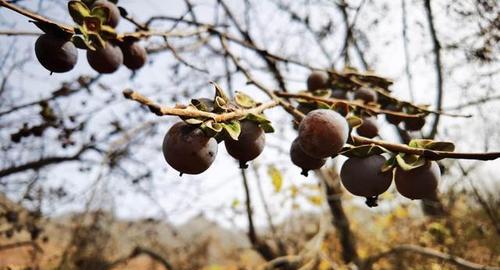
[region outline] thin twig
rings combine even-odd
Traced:
[[[434,24],[434,20],[432,12],[430,0],[424,0],[424,6],[425,8],[430,31],[433,44],[433,50],[435,57],[435,66],[437,85],[436,108],[437,111],[440,111],[442,107],[444,86],[444,80],[442,72],[441,50],[441,45],[439,40],[437,36],[436,30]],[[436,114],[433,121],[432,128],[428,136],[425,137],[432,139],[437,135],[437,130],[440,119],[440,114]]]
[[[253,108],[247,109],[236,109],[230,112],[220,114],[202,111],[188,107],[183,108],[177,107],[176,108],[164,107],[156,103],[150,99],[135,91],[127,89],[122,92],[126,98],[136,101],[148,107],[150,111],[159,116],[167,116],[165,115],[196,118],[212,119],[216,122],[223,122],[242,118],[250,114],[258,114],[264,111],[264,110],[272,108],[278,105],[278,102],[273,100],[259,105]]]
[[[437,259],[442,260],[449,263],[464,269],[473,270],[500,270],[500,267],[488,266],[483,265],[471,262],[462,258],[446,253],[440,252],[435,250],[414,245],[406,244],[408,245],[400,245],[393,248],[389,250],[365,259],[363,269],[367,268],[372,265],[377,261],[385,257],[389,256],[393,256],[397,255],[401,253],[408,252],[414,254],[418,254],[423,256]]]
[[[411,147],[407,145],[401,144],[392,143],[380,140],[375,139],[371,139],[364,137],[352,135],[351,136],[355,145],[377,145],[382,147],[393,152],[399,153],[403,153],[421,156],[429,160],[440,160],[445,158],[460,159],[481,160],[483,161],[494,160],[500,157],[500,152],[472,153],[464,153],[456,152],[440,151],[417,148]]]

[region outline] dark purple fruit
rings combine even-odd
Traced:
[[[94,51],[90,50],[87,50],[87,59],[91,67],[97,72],[107,74],[115,72],[120,66],[123,62],[123,56],[122,52],[119,47],[114,45],[110,43],[106,43],[106,46],[103,48],[98,48]]]
[[[339,89],[334,89],[336,90],[332,90],[331,96],[332,98],[341,99],[347,100],[348,99],[347,95],[347,91]]]
[[[367,88],[364,87],[357,89],[354,94],[354,99],[358,99],[362,100],[366,103],[373,102],[377,102],[378,98],[377,99],[377,94],[374,90]]]
[[[298,107],[297,105],[297,110],[303,113],[303,114],[307,114],[312,111],[318,108],[317,107],[317,106],[313,104],[303,103],[299,103]]]
[[[171,127],[165,136],[162,147],[164,156],[167,163],[182,174],[200,174],[209,168],[215,159],[218,148],[217,141],[213,138],[206,136],[201,129],[189,125],[184,122],[178,122]]]
[[[405,130],[412,131],[420,131],[425,124],[425,118],[421,117],[422,118],[408,118],[404,119],[404,126]]]
[[[364,158],[354,157],[348,159],[342,166],[340,175],[342,183],[347,190],[354,195],[367,198],[366,204],[371,207],[376,206],[377,197],[384,192],[390,187],[392,180],[392,171],[386,172],[381,172],[382,167],[386,161],[384,157],[380,155],[373,155]]]
[[[246,162],[250,161],[254,159],[260,155],[264,148],[265,144],[265,134],[262,128],[255,122],[247,120],[240,121],[241,128],[241,132],[237,141],[229,137],[225,139],[225,146],[227,151],[233,158],[237,159],[240,163],[240,168],[247,168]]]
[[[104,24],[112,27],[115,28],[118,24],[120,20],[120,12],[117,6],[113,3],[106,0],[99,0],[94,3],[92,7],[104,7],[108,8],[109,12],[109,16]]]
[[[335,111],[323,109],[319,109],[309,112],[299,125],[299,133],[298,140],[303,151],[310,156],[316,158],[320,159],[335,155],[342,149],[348,138],[349,128],[348,124],[345,118]]]
[[[321,89],[325,89],[328,88],[328,74],[324,72],[318,71],[313,71],[309,76],[307,80],[307,88],[309,91],[313,91]]]
[[[320,168],[325,164],[326,160],[324,159],[319,159],[312,157],[308,155],[301,149],[300,144],[298,140],[298,138],[296,138],[293,142],[290,149],[290,156],[293,163],[294,164],[302,169],[302,173],[304,176],[308,176],[308,171],[311,170],[319,169]]]
[[[373,138],[377,136],[379,131],[377,123],[376,118],[372,117],[368,117],[363,119],[363,122],[361,126],[357,127],[356,131],[358,135],[369,138]]]
[[[123,55],[123,62],[126,67],[132,70],[136,70],[141,68],[146,62],[148,57],[145,48],[138,43],[136,42],[130,43],[132,42],[125,42],[120,45]]]
[[[385,117],[387,122],[397,126],[398,124],[404,120],[404,118],[396,115],[386,114]],[[401,112],[401,108],[397,107],[399,106],[393,105],[392,104],[385,107],[386,110],[396,112]]]
[[[45,67],[49,71],[57,73],[61,73],[69,71],[74,68],[77,62],[78,54],[77,50],[73,43],[67,39],[63,38],[54,35],[46,34],[42,34],[37,40],[35,44],[35,53],[37,58],[41,65]]]
[[[398,167],[395,174],[395,182],[398,192],[403,196],[410,199],[424,199],[435,200],[437,196],[437,189],[441,176],[439,166],[436,161],[428,161],[425,165],[412,170],[406,171]]]

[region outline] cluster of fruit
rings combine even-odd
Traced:
[[[438,184],[440,177],[440,169],[435,161],[429,161],[417,158],[419,163],[415,166],[398,166],[396,158],[388,160],[378,152],[373,151],[350,156],[346,151],[342,152],[343,148],[349,139],[350,129],[348,122],[344,117],[347,113],[341,110],[342,115],[331,109],[321,109],[310,103],[300,103],[298,109],[307,114],[298,126],[298,138],[291,144],[290,156],[293,163],[302,169],[302,174],[307,175],[307,171],[321,168],[324,164],[327,157],[334,157],[340,154],[348,155],[349,159],[343,164],[340,175],[342,184],[350,193],[367,198],[367,205],[376,206],[376,198],[388,189],[394,177],[397,190],[402,195],[411,199],[435,199]],[[328,75],[320,72],[313,72],[307,79],[308,91],[320,91],[330,88]],[[357,126],[356,131],[360,136],[372,138],[378,135],[378,128],[375,121],[375,116],[363,117],[363,123]],[[378,95],[374,90],[362,87],[354,91],[354,98],[366,103],[377,107]],[[403,121],[407,130],[416,130],[421,128],[426,121],[421,118],[397,118],[387,114],[389,122],[396,125]],[[330,98],[348,100],[348,92],[343,89],[333,89],[329,94]],[[358,109],[352,111],[361,114]]]
[[[97,72],[106,74],[115,72],[123,63],[128,68],[132,70],[136,70],[142,67],[147,61],[147,53],[144,47],[138,43],[138,39],[125,37],[119,38],[114,29],[118,24],[120,20],[120,11],[116,4],[106,0],[97,0],[77,1],[73,0],[68,3],[69,11],[74,20],[79,26],[74,28],[75,32],[73,35],[59,29],[53,25],[48,25],[37,24],[45,33],[38,38],[35,44],[35,53],[37,58],[41,65],[51,72],[60,73],[67,72],[73,69],[77,62],[78,58],[78,54],[77,47],[87,51],[87,59],[90,66]]]
[[[366,87],[353,88],[351,84],[334,83],[332,79],[324,72],[316,71],[311,73],[307,80],[307,92],[316,95],[325,96],[325,90],[329,90],[326,97],[330,98],[349,101],[353,100],[361,102],[367,105],[388,111],[394,112],[400,114],[385,114],[386,122],[397,126],[402,122],[404,130],[411,131],[420,131],[426,122],[424,116],[428,113],[409,103],[402,103],[396,99],[392,98],[389,94],[382,89],[378,92],[370,88]],[[359,112],[359,116],[363,119],[363,123],[356,128],[356,133],[361,136],[371,138],[378,136],[379,129],[376,115],[367,114],[363,112]],[[299,104],[298,109],[305,113],[317,108],[316,104],[304,101]],[[411,117],[402,115],[414,115]],[[422,117],[415,117],[418,115]]]
[[[227,152],[239,162],[241,168],[246,168],[248,162],[258,157],[264,149],[265,143],[265,132],[274,132],[269,121],[263,114],[249,114],[238,119],[227,122],[215,123],[211,120],[202,120],[191,118],[178,122],[171,127],[166,134],[163,141],[163,153],[167,163],[182,174],[200,174],[209,168],[215,159],[218,151],[218,143],[224,142]],[[234,100],[230,101],[216,85],[217,93],[213,100],[204,98],[192,100],[188,109],[221,114],[254,107],[258,104],[245,94],[238,92]]]

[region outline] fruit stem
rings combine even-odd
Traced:
[[[239,165],[240,169],[247,169],[248,167],[248,165],[246,161],[239,161]]]
[[[366,202],[365,202],[367,206],[371,207],[375,207],[378,206],[377,199],[378,201],[378,195],[370,197],[366,197]]]

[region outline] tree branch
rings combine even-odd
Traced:
[[[442,107],[443,95],[443,80],[441,54],[441,45],[436,33],[430,0],[424,0],[424,6],[425,8],[430,31],[433,44],[433,50],[435,57],[435,66],[437,85],[436,108],[437,111],[440,111]],[[440,115],[436,114],[433,121],[432,128],[428,136],[425,137],[432,139],[437,135],[437,130],[440,119]]]
[[[413,254],[418,254],[423,256],[437,259],[442,260],[449,263],[461,268],[471,270],[500,270],[500,267],[488,266],[483,265],[471,262],[459,257],[449,254],[440,252],[435,250],[414,245],[406,244],[408,245],[400,245],[392,248],[392,249],[370,257],[364,260],[363,267],[362,269],[367,269],[376,262],[384,257],[397,255],[401,253],[409,252]]]
[[[202,111],[188,107],[176,107],[174,108],[164,107],[158,104],[146,97],[135,91],[128,89],[123,91],[124,96],[128,99],[136,101],[148,107],[150,110],[152,112],[159,116],[165,116],[165,115],[196,118],[202,118],[211,119],[217,122],[223,122],[242,118],[249,114],[258,114],[262,112],[267,109],[277,106],[278,102],[273,100],[266,103],[261,104],[256,107],[248,109],[235,109],[234,111],[220,114]]]

